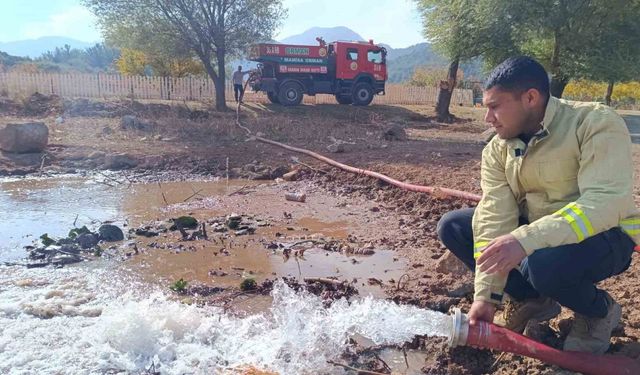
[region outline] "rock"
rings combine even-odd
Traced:
[[[80,234],[76,239],[76,241],[81,248],[84,249],[88,249],[93,247],[97,245],[98,243],[98,237],[96,234],[90,233],[83,233],[85,234]]]
[[[289,168],[285,166],[278,166],[271,171],[271,176],[270,174],[271,179],[281,178],[282,177],[287,173],[289,172]]]
[[[140,236],[149,237],[147,238],[158,236],[159,234],[158,232],[154,231],[149,228],[138,228],[133,232],[137,235]]]
[[[31,153],[42,152],[46,147],[48,143],[49,129],[43,122],[35,122],[34,123],[12,124],[7,124],[0,129],[0,149],[7,152],[18,153]]]
[[[286,193],[285,195],[285,199],[288,201],[300,202],[302,203],[306,201],[306,194],[304,193]]]
[[[327,149],[329,152],[336,153],[341,153],[345,152],[345,149],[343,144],[341,143],[335,143],[328,146],[327,145]]]
[[[119,170],[131,168],[137,166],[138,162],[134,158],[127,154],[113,154],[105,156],[104,163],[102,167],[104,169],[115,170]]]
[[[461,276],[471,271],[452,253],[448,251],[438,260],[436,267],[436,271],[441,273],[457,275]]]
[[[64,122],[64,117],[60,116],[56,118],[55,123],[58,124],[63,124]]]
[[[295,170],[284,174],[282,177],[285,181],[295,181],[298,179],[299,175],[299,170]]]
[[[78,256],[76,255],[60,254],[55,256],[51,259],[51,263],[55,265],[62,265],[80,262],[82,259]]]
[[[124,235],[121,229],[114,225],[106,224],[101,226],[100,226],[98,231],[99,235],[99,239],[107,242],[120,241],[124,239]]]
[[[108,126],[104,126],[102,130],[102,134],[106,135],[110,135],[114,133],[113,129],[112,129]]]
[[[401,126],[397,124],[393,124],[382,133],[382,139],[389,141],[407,141],[407,135],[405,129]]]
[[[214,223],[212,226],[213,231],[216,232],[226,232],[227,230],[226,226],[225,226],[222,224],[218,223]]]
[[[79,254],[80,250],[77,246],[76,244],[65,244],[60,247],[59,251],[63,253],[74,254]]]
[[[198,221],[194,218],[190,216],[182,216],[175,219],[173,219],[173,224],[170,228],[170,230],[176,230],[180,227],[184,229],[196,229],[198,226]]]
[[[231,214],[226,218],[226,222],[227,226],[231,229],[237,229],[239,226],[241,222],[242,218],[240,215],[235,214]]]

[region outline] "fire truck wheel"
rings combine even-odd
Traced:
[[[353,105],[358,106],[366,106],[370,104],[373,99],[374,95],[373,88],[370,84],[365,82],[360,83],[356,84],[353,90]]]
[[[303,97],[303,93],[301,85],[296,82],[291,81],[287,82],[280,86],[278,96],[279,103],[285,106],[294,106],[299,105],[302,101]]]
[[[346,105],[352,104],[353,101],[351,97],[349,96],[339,95],[335,95],[336,100],[339,104]]]
[[[274,92],[267,92],[267,94],[268,98],[271,103],[278,104],[280,103],[278,98],[278,94]]]

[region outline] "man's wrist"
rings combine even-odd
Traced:
[[[511,236],[512,234],[520,244],[524,250],[527,256],[533,254],[537,249],[541,248],[538,243],[534,236],[527,230],[529,226],[522,226],[517,228],[511,232]]]

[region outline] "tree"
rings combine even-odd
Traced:
[[[529,55],[534,57],[546,67],[551,76],[550,88],[553,96],[561,97],[565,87],[571,78],[587,76],[596,61],[593,57],[594,51],[607,50],[613,37],[621,43],[633,49],[640,48],[638,44],[631,41],[638,33],[629,29],[629,22],[636,22],[640,14],[637,9],[638,0],[514,0],[507,2],[500,0],[485,0],[473,1],[452,0],[440,1],[418,1],[429,6],[418,7],[423,15],[425,34],[436,44],[444,47],[452,59],[460,49],[469,53],[480,53],[488,66],[494,66],[508,57],[516,55]],[[627,30],[611,33],[617,26]],[[468,18],[467,14],[475,15]]]
[[[441,80],[436,107],[436,111],[439,121],[450,122],[453,118],[449,111],[453,90],[456,86],[456,76],[460,62],[470,60],[502,45],[505,33],[502,29],[502,20],[496,16],[495,10],[496,4],[488,0],[416,0],[417,7],[422,18],[424,35],[434,46],[437,50],[450,59],[450,63],[446,80]],[[509,3],[501,5],[510,9]],[[498,17],[505,13],[497,13]]]
[[[203,66],[199,60],[192,58],[168,58],[161,56],[151,56],[139,50],[124,48],[121,55],[116,61],[116,67],[121,74],[130,75],[146,75],[148,71],[151,75],[170,77],[184,77],[190,75],[200,75],[205,74]]]
[[[145,75],[145,71],[147,64],[147,58],[145,54],[141,51],[125,48],[122,49],[120,57],[116,61],[116,66],[118,70],[121,74],[128,75]]]
[[[198,58],[209,77],[213,80],[216,92],[216,110],[226,110],[225,89],[226,72],[225,63],[227,58],[241,56],[251,44],[269,40],[286,13],[282,5],[282,0],[141,0],[137,1],[121,0],[83,0],[84,4],[90,8],[96,16],[107,40],[111,43],[122,48],[129,48],[142,51],[150,55],[177,58]]]
[[[441,68],[427,67],[419,67],[415,69],[415,70],[408,84],[419,87],[438,87],[441,81],[448,76],[448,69]],[[463,70],[458,69],[456,76],[456,80],[457,84],[456,87],[460,87],[460,84],[464,78]]]
[[[592,42],[595,48],[591,48],[585,52],[576,54],[575,59],[584,69],[576,73],[576,78],[600,81],[608,84],[604,98],[606,104],[610,106],[615,83],[640,79],[640,31],[640,24],[637,20],[640,15],[640,1],[629,2],[623,13],[617,13],[612,25],[602,30],[595,30],[592,37]]]
[[[120,50],[108,46],[103,43],[98,43],[93,46],[85,49],[84,52],[86,56],[87,63],[93,68],[104,69],[108,68],[119,58],[120,54]]]

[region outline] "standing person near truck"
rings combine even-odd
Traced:
[[[575,316],[572,328],[564,343],[564,350],[603,353],[609,349],[611,333],[621,320],[621,306],[605,291],[595,286],[598,282],[623,272],[629,267],[635,245],[640,242],[640,216],[633,199],[633,169],[630,137],[623,119],[609,107],[596,103],[584,103],[561,100],[550,96],[548,75],[539,63],[528,57],[509,58],[493,70],[485,84],[483,101],[487,109],[485,120],[493,126],[497,134],[483,150],[481,166],[482,198],[477,207],[447,213],[438,224],[438,234],[445,246],[475,272],[474,300],[468,315],[471,321],[493,321],[496,309],[508,294],[508,300],[502,315],[496,322],[521,334],[530,320],[548,320],[559,314],[561,305],[573,311]]]
[[[234,88],[234,92],[235,102],[239,102],[242,103],[244,92],[244,86],[243,88],[244,80],[244,76],[250,74],[250,71],[244,72],[242,70],[242,66],[238,66],[238,70],[233,73],[232,79]]]

